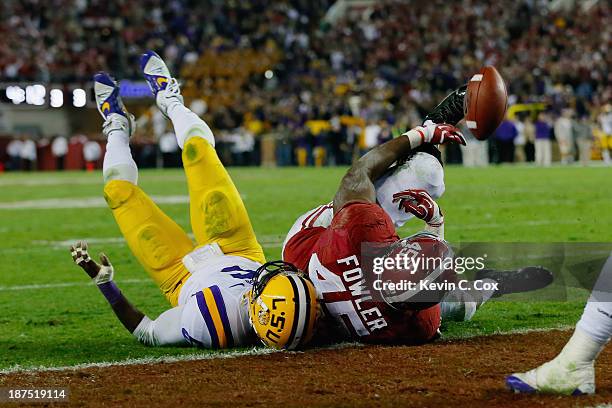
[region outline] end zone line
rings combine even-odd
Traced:
[[[104,368],[116,366],[125,366],[151,364],[171,363],[189,361],[200,361],[204,360],[236,358],[248,356],[254,356],[267,355],[276,353],[299,354],[304,353],[304,351],[285,351],[261,347],[255,347],[245,350],[232,350],[219,352],[212,350],[201,353],[195,352],[177,356],[166,356],[133,358],[129,358],[124,360],[116,361],[85,363],[77,364],[70,366],[46,366],[24,367],[17,365],[4,369],[0,370],[0,376],[17,373],[27,373],[61,371],[69,371],[92,368]],[[364,344],[348,342],[306,350],[331,350],[352,347],[360,347]]]
[[[513,329],[508,331],[496,330],[492,332],[487,334],[469,333],[463,335],[455,336],[449,336],[445,337],[443,332],[441,340],[443,341],[466,340],[479,337],[499,336],[508,335],[520,334],[539,333],[557,330],[566,331],[575,329],[575,325],[568,325],[562,324],[554,326],[545,328],[521,328]]]
[[[236,350],[217,353],[213,351],[203,354],[197,352],[176,356],[169,356],[130,358],[118,361],[97,362],[76,364],[71,366],[44,366],[24,367],[17,365],[4,369],[0,369],[0,376],[21,373],[53,372],[62,371],[72,371],[93,368],[104,368],[116,366],[126,366],[150,364],[157,364],[218,359],[235,358],[250,356],[268,355],[278,353],[299,354],[312,351],[323,350],[330,350],[354,347],[363,347],[368,345],[362,343],[346,342],[324,347],[309,349],[305,351],[284,351],[272,349],[254,347],[247,350]],[[451,337],[446,339],[442,338],[441,341],[467,340],[478,337],[485,337],[548,332],[555,330],[569,330],[574,328],[574,326],[562,325],[547,328],[519,329],[511,330],[504,332],[495,332],[488,334],[469,334],[465,336]]]
[[[134,358],[129,358],[124,360],[76,364],[71,366],[46,366],[24,367],[17,365],[11,367],[7,369],[0,370],[0,375],[4,375],[18,373],[28,373],[58,371],[67,371],[94,368],[105,368],[115,366],[124,366],[149,364],[172,363],[186,361],[196,361],[216,359],[235,358],[245,356],[265,355],[280,352],[279,350],[263,348],[254,348],[246,350],[236,350],[218,353],[213,351],[206,353],[197,353],[197,352],[176,356],[167,356]]]

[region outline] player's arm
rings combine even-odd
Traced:
[[[187,343],[183,337],[180,324],[182,307],[176,307],[161,314],[156,320],[152,320],[130,303],[117,286],[113,280],[114,270],[107,256],[103,254],[100,255],[100,264],[92,260],[88,253],[86,243],[80,242],[70,248],[74,262],[84,270],[95,283],[110,305],[115,314],[125,328],[144,344],[153,346],[164,345],[182,345]]]
[[[376,203],[376,195],[374,183],[394,162],[407,156],[411,151],[424,143],[443,144],[447,142],[465,144],[465,139],[458,129],[453,126],[445,124],[431,124],[424,126],[420,126],[413,129],[396,138],[374,148],[352,165],[342,180],[334,199],[334,211],[336,215],[345,204],[355,201],[371,203]]]

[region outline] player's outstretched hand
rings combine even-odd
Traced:
[[[429,194],[427,191],[420,189],[409,189],[394,194],[393,197],[392,202],[399,203],[399,209],[412,214],[428,223],[435,217],[437,218],[442,215],[439,207],[433,198]]]
[[[413,149],[425,143],[438,144],[452,143],[466,145],[465,139],[462,133],[454,126],[447,124],[440,124],[430,123],[423,126],[418,126],[403,134],[409,138],[411,145]]]
[[[99,285],[113,280],[114,271],[109,259],[105,254],[101,253],[100,256],[100,264],[92,260],[88,253],[88,246],[86,242],[79,241],[74,245],[70,247],[71,254],[74,262],[84,270],[88,275],[91,278]]]

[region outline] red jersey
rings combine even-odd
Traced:
[[[383,343],[411,343],[428,341],[434,337],[440,324],[440,310],[439,305],[420,311],[399,311],[392,308],[384,302],[373,299],[367,284],[365,273],[361,267],[361,244],[366,242],[375,243],[392,243],[399,240],[392,222],[386,212],[378,204],[358,202],[347,203],[335,216],[329,227],[305,227],[288,240],[285,246],[283,254],[284,261],[292,263],[302,270],[307,272],[328,315],[332,317],[345,328],[354,340]]]

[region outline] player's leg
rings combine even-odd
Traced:
[[[572,336],[559,355],[552,360],[532,370],[522,373],[515,373],[507,378],[506,383],[509,388],[517,392],[547,392],[572,395],[591,394],[595,392],[595,384],[594,363],[597,357],[612,337],[612,254],[606,262],[580,319]]]
[[[601,136],[602,146],[601,148],[602,152],[602,157],[605,164],[610,164],[611,160],[610,153],[611,148],[612,150],[612,134],[606,134],[606,133],[602,131],[602,138]]]
[[[452,92],[435,107],[428,114],[425,118],[424,124],[429,121],[440,124],[444,123],[451,124],[454,126],[463,119],[465,115],[464,106],[464,101],[467,90],[467,84],[461,86]]]
[[[107,74],[102,73],[95,76],[95,90],[100,112],[105,120],[103,132],[108,137],[103,167],[105,185],[104,196],[126,241],[132,252],[151,277],[158,285],[173,306],[177,304],[180,287],[189,275],[181,259],[194,248],[191,240],[181,228],[165,214],[158,207],[137,185],[138,169],[131,155],[129,140],[132,130],[133,121],[121,102],[116,85]]]
[[[472,282],[467,283],[469,289],[456,289],[445,294],[441,302],[441,313],[443,321],[470,321],[474,315],[489,299],[509,294],[533,291],[545,288],[553,282],[553,274],[547,269],[540,266],[527,266],[514,270],[481,269],[477,271]],[[487,282],[490,289],[479,289],[474,286],[474,281]]]
[[[172,121],[179,145],[183,150],[183,164],[185,169],[190,197],[190,211],[191,223],[198,245],[217,243],[225,254],[244,257],[259,262],[265,262],[263,251],[257,240],[247,212],[239,193],[226,170],[220,161],[214,148],[215,142],[214,137],[208,125],[184,105],[177,81],[171,77],[169,70],[159,56],[150,51],[143,55],[141,63],[144,74],[156,96],[158,107]]]
[[[281,255],[284,254],[284,250],[287,244],[296,234],[305,229],[316,227],[321,227],[328,228],[333,218],[333,203],[330,203],[318,206],[299,217],[298,218],[290,229],[286,236],[282,246]]]

